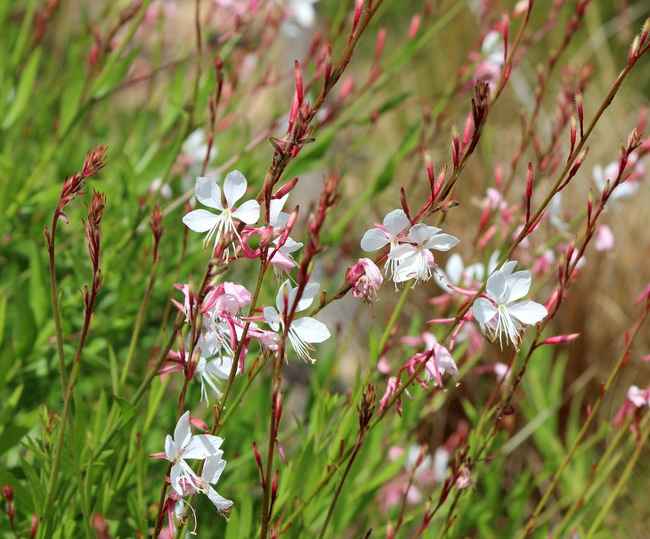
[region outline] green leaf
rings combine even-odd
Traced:
[[[1,127],[6,130],[16,122],[24,111],[28,103],[31,96],[41,57],[41,49],[39,48],[33,52],[21,76],[15,98],[10,109]]]

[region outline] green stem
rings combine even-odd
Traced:
[[[159,258],[156,258],[153,263],[150,274],[147,287],[145,291],[143,299],[140,305],[134,326],[130,342],[127,358],[122,371],[119,383],[120,393],[127,379],[130,368],[135,352],[140,333],[145,319],[148,306],[156,280]]]

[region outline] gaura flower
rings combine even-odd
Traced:
[[[391,251],[398,246],[399,239],[403,237],[403,233],[411,224],[404,211],[400,209],[395,209],[390,212],[384,217],[382,225],[377,225],[365,232],[361,240],[360,245],[363,250],[367,252],[375,251],[383,248],[389,244]],[[397,266],[397,261],[389,256],[385,265],[385,271],[394,276]]]
[[[184,487],[190,486],[200,491],[200,479],[185,460],[194,459],[202,460],[215,456],[220,453],[219,449],[224,440],[217,436],[207,434],[199,435],[192,435],[190,423],[190,412],[186,411],[179,419],[175,428],[173,437],[167,434],[165,441],[165,459],[172,463],[170,474],[170,482],[172,487],[179,495],[183,497]]]
[[[222,457],[223,452],[219,451],[217,455],[210,457],[205,460],[200,479],[199,484],[201,488],[200,491],[207,495],[207,496],[220,513],[225,513],[232,507],[233,502],[225,498],[215,491],[212,485],[216,485],[227,463]]]
[[[287,332],[288,339],[299,357],[306,361],[315,362],[310,353],[313,349],[312,344],[324,342],[331,336],[329,330],[325,324],[311,317],[302,317],[292,321]],[[265,322],[276,332],[284,331],[285,319],[291,311],[296,300],[298,288],[291,287],[288,279],[279,288],[276,298],[276,308],[268,306],[263,309]],[[320,288],[319,284],[314,282],[306,285],[302,296],[296,305],[295,312],[299,312],[309,308]]]
[[[599,191],[602,193],[606,188],[608,183],[614,182],[619,172],[619,163],[615,161],[609,164],[604,168],[600,165],[596,165],[593,169],[593,177]],[[640,185],[638,181],[631,181],[629,179],[620,183],[613,191],[610,196],[611,200],[615,200],[629,197],[634,195],[638,190]]]
[[[383,278],[379,269],[371,259],[367,258],[361,258],[352,266],[346,271],[346,280],[352,287],[352,295],[356,298],[371,301],[375,299],[379,288],[383,282]]]
[[[227,204],[223,205],[221,189],[217,182],[205,177],[198,177],[196,181],[195,194],[198,201],[205,206],[218,210],[217,214],[201,209],[191,211],[184,216],[182,220],[187,227],[196,232],[208,232],[203,242],[206,246],[214,237],[214,245],[218,244],[222,237],[230,232],[239,238],[235,223],[235,219],[251,226],[258,221],[260,213],[259,203],[255,200],[248,200],[236,208],[235,204],[244,196],[247,186],[247,180],[240,171],[232,171],[226,176],[223,186],[223,194]]]
[[[644,390],[633,384],[628,390],[627,395],[627,400],[631,402],[635,407],[640,408],[644,406],[650,407],[650,387]]]
[[[202,355],[197,363],[195,374],[199,376],[201,387],[201,400],[208,402],[208,393],[207,388],[211,389],[217,397],[221,396],[221,391],[219,387],[220,382],[229,378],[233,360],[231,356],[223,355],[212,359],[208,359]]]
[[[288,271],[295,267],[296,263],[293,258],[292,254],[303,247],[303,243],[295,241],[291,237],[287,237],[283,244],[277,250],[273,255],[270,261],[274,268],[281,270]],[[279,233],[286,227],[290,215],[282,210],[288,198],[289,194],[277,199],[270,200],[269,216],[269,224],[272,228],[274,233]],[[273,246],[270,250],[274,252],[280,241],[280,237],[273,240]]]
[[[403,282],[412,279],[426,281],[431,278],[435,264],[431,250],[448,251],[460,242],[457,237],[442,232],[439,228],[423,224],[415,224],[409,231],[407,238],[408,243],[403,243],[391,250],[388,257],[397,260],[397,269],[392,280],[396,282]]]
[[[546,308],[542,305],[533,301],[520,299],[528,294],[531,286],[531,275],[529,271],[521,271],[513,272],[517,261],[507,261],[501,268],[493,273],[487,280],[486,297],[477,298],[472,307],[472,313],[483,331],[493,341],[498,338],[499,344],[503,347],[503,340],[511,342],[514,347],[518,347],[520,336],[523,326],[536,324],[544,319],[548,314]]]

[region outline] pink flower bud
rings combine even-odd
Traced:
[[[379,288],[383,282],[383,278],[381,272],[374,262],[368,258],[362,258],[346,271],[346,280],[352,287],[352,293],[355,298],[362,299],[369,302],[375,299]]]
[[[4,485],[2,488],[2,494],[5,499],[9,502],[13,501],[13,488],[9,485]]]
[[[421,18],[420,14],[415,14],[412,18],[409,26],[408,35],[409,38],[412,39],[416,36],[420,27],[421,22]]]
[[[550,337],[544,340],[542,344],[555,345],[565,344],[574,341],[581,335],[578,333],[571,334],[561,335]]]
[[[39,524],[39,520],[36,514],[35,514],[31,517],[30,538],[30,539],[34,539],[36,537],[38,530]]]

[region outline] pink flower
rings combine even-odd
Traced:
[[[405,368],[412,372],[416,370],[422,361],[426,361],[424,372],[426,380],[420,384],[424,385],[433,379],[436,386],[443,387],[442,376],[445,374],[455,375],[458,371],[456,364],[448,349],[439,343],[433,334],[425,332],[419,337],[407,337],[401,340],[405,344],[415,345],[421,343],[425,344],[425,350],[414,355],[406,363]]]
[[[371,259],[367,258],[361,258],[351,267],[346,271],[346,280],[352,287],[352,293],[355,298],[362,299],[369,302],[376,299],[377,291],[383,282],[383,278],[379,269]]]
[[[615,239],[613,233],[610,227],[606,225],[600,225],[597,227],[596,236],[595,247],[597,251],[608,251],[614,248]]]
[[[644,406],[650,406],[650,386],[644,390],[641,389],[637,386],[633,385],[628,389],[627,396],[627,400],[631,402],[635,407],[640,408]]]

